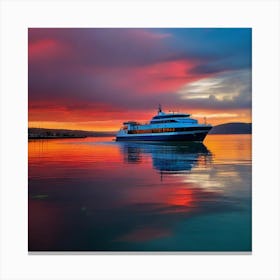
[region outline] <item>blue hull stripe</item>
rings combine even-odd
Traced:
[[[116,141],[203,141],[206,136],[208,132],[204,132],[202,133],[187,134],[167,135],[161,135],[143,136],[145,135],[139,136],[129,136],[131,137],[122,136],[116,137]]]

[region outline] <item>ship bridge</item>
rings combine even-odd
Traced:
[[[156,116],[154,116],[150,122],[150,124],[168,123],[173,122],[173,123],[177,122],[192,123],[197,123],[197,120],[192,119],[190,118],[190,114],[174,113],[170,114],[166,114],[162,112],[161,112]]]

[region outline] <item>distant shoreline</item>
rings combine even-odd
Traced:
[[[39,137],[28,137],[28,140],[42,140],[59,139],[80,139],[94,137],[94,138],[105,137],[112,137],[114,136],[103,135],[100,135],[96,136],[61,136],[47,137],[49,136],[43,137],[45,136]],[[209,135],[250,135],[253,133],[209,133]]]
[[[29,137],[27,138],[31,140],[44,139],[64,139],[79,138],[86,138],[89,136],[37,136],[39,137],[34,136],[33,137]]]
[[[214,126],[209,132],[210,135],[213,134],[211,135],[224,134],[222,135],[231,134],[239,135],[244,134],[252,134],[252,124],[250,123],[242,123],[238,122],[240,123],[228,123]]]
[[[28,139],[68,139],[75,138],[98,137],[114,137],[117,133],[113,131],[108,132],[96,131],[70,130],[66,129],[58,129],[36,128],[28,128]],[[227,124],[216,125],[210,130],[209,135],[226,135],[233,134],[237,135],[248,134],[252,134],[252,123],[225,123]]]
[[[98,137],[111,136],[115,135],[115,132],[104,132],[88,131],[78,130],[58,129],[38,128],[28,128],[28,139],[52,139],[79,138],[94,137]]]

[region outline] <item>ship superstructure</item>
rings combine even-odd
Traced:
[[[180,113],[166,113],[162,111],[161,107],[159,105],[158,114],[152,118],[148,124],[141,124],[137,122],[133,121],[128,121],[123,123],[123,127],[119,131],[116,136],[116,141],[193,141],[202,142],[206,136],[209,131],[212,127],[210,124],[200,124],[197,120],[190,117],[190,114]]]

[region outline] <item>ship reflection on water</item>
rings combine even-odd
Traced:
[[[170,143],[166,142],[152,143],[141,143],[127,142],[120,145],[122,152],[124,156],[124,161],[127,163],[140,163],[144,154],[152,158],[153,168],[158,171],[159,171],[161,175],[167,174],[171,174],[186,173],[189,171],[200,162],[204,161],[205,164],[210,163],[211,159],[211,155],[210,151],[206,148],[204,144],[200,143]]]
[[[29,251],[218,251],[251,251],[251,138],[238,136],[218,137],[209,135],[207,144],[149,143],[125,143],[95,138],[63,140],[34,141],[29,144]]]

